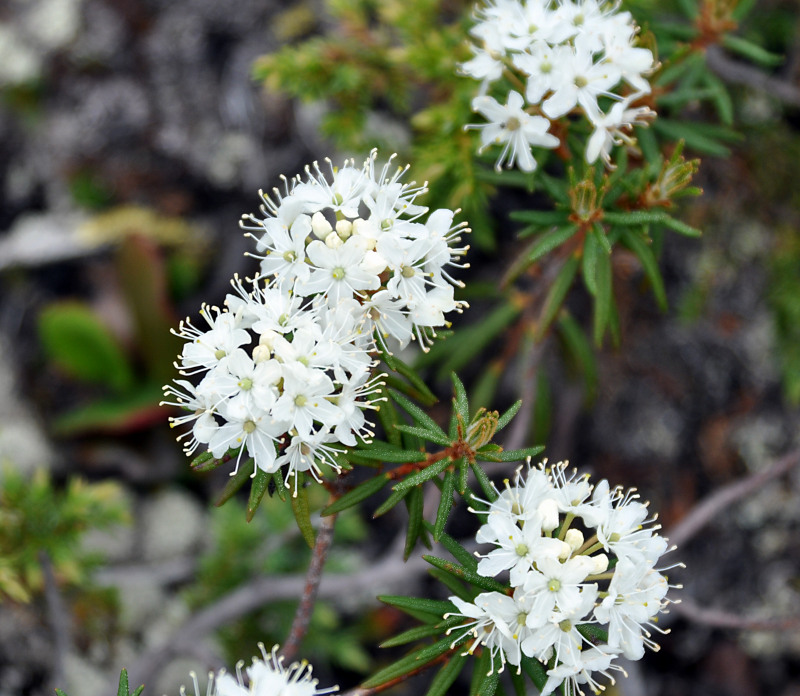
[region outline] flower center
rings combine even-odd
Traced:
[[[517,617],[517,621],[518,625],[522,626],[526,624],[526,622],[528,614],[523,612],[519,613]]]
[[[575,26],[579,26],[583,25],[585,21],[585,16],[582,14],[584,13],[580,13],[575,16],[573,23]]]
[[[557,592],[561,589],[561,584],[558,579],[552,578],[548,583],[548,589],[552,592]]]
[[[248,434],[253,433],[256,429],[256,423],[252,420],[248,420],[244,422],[242,427],[244,432]]]
[[[335,205],[340,205],[343,203],[344,199],[342,195],[343,194],[336,192],[338,193],[335,193],[332,199],[332,203]]]
[[[344,267],[337,267],[332,270],[332,278],[335,280],[340,281],[344,279],[346,274]]]
[[[214,354],[215,359],[220,360],[226,356],[227,354],[225,350],[221,349],[217,349]]]
[[[558,624],[560,629],[565,632],[570,632],[572,629],[572,623],[569,619],[564,619]]]
[[[405,278],[413,278],[416,274],[416,269],[412,266],[405,266],[405,265],[401,267],[401,275]]]
[[[515,551],[518,556],[523,557],[529,552],[529,548],[526,544],[522,543],[516,546]]]
[[[579,88],[583,88],[587,86],[588,85],[588,81],[586,77],[582,76],[577,76],[574,81],[575,86]]]
[[[380,226],[383,231],[389,230],[393,225],[394,220],[386,218],[382,221]]]
[[[540,72],[543,74],[549,74],[552,70],[553,66],[552,65],[549,61],[543,61],[540,65]]]
[[[299,407],[303,407],[307,402],[307,397],[304,395],[300,394],[295,397],[294,401],[295,405]]]
[[[285,261],[291,263],[297,260],[297,255],[294,251],[290,250],[289,250],[285,252],[284,251],[283,258]]]
[[[280,315],[278,319],[278,324],[281,326],[286,326],[288,323],[289,319],[289,315],[285,313],[281,315]]]
[[[522,512],[522,507],[518,502],[514,502],[511,507],[511,510],[512,514],[519,516]]]
[[[518,130],[521,126],[520,120],[516,117],[511,116],[506,123],[506,130],[513,131]]]
[[[252,388],[253,384],[253,379],[246,377],[238,382],[238,386],[244,391],[248,391]]]

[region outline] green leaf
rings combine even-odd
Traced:
[[[322,517],[337,513],[354,506],[358,504],[383,488],[390,479],[386,474],[378,474],[360,484],[344,494],[325,508],[321,513]]]
[[[467,660],[470,656],[459,651],[452,655],[442,668],[439,671],[432,681],[426,696],[445,696],[449,688],[454,682],[464,667]]]
[[[471,570],[477,569],[478,562],[472,553],[465,549],[461,544],[448,534],[443,532],[440,536],[438,543],[442,546],[463,566]],[[432,525],[426,522],[426,527],[432,532]]]
[[[515,669],[511,669],[508,671],[514,690],[515,696],[526,696],[526,684],[524,676]]]
[[[431,464],[407,477],[393,487],[396,492],[412,489],[437,476],[447,468],[453,464],[450,458],[446,457]]]
[[[774,67],[781,64],[786,60],[783,55],[773,53],[754,43],[744,38],[727,34],[722,34],[722,45],[726,48],[756,63],[765,67]]]
[[[464,495],[467,491],[469,470],[467,458],[463,457],[457,462],[458,476],[458,482],[456,487],[460,495]]]
[[[134,375],[128,359],[111,333],[97,315],[87,306],[72,300],[49,305],[41,312],[38,322],[38,331],[46,356],[60,368],[75,378],[103,384],[119,393],[129,390],[134,385]]]
[[[673,218],[663,211],[649,210],[640,210],[621,213],[615,212],[607,212],[604,217],[605,221],[611,224],[626,226],[641,226],[651,224],[659,224],[667,227],[687,236],[696,237],[702,236],[702,232],[680,221]]]
[[[286,502],[287,491],[284,479],[280,469],[273,473],[272,477],[276,492],[279,498],[282,502]]]
[[[238,469],[230,477],[215,503],[217,507],[221,506],[236,494],[243,486],[249,478],[254,466],[254,460],[250,458],[238,463]],[[237,450],[232,451],[232,457],[238,457]]]
[[[476,696],[483,682],[492,668],[492,659],[490,650],[481,650],[479,656],[474,663],[473,672],[469,692],[469,696]]]
[[[433,531],[433,540],[438,542],[440,537],[443,532],[453,504],[453,497],[455,486],[455,476],[453,470],[448,470],[445,474],[438,508]]]
[[[580,261],[577,257],[571,256],[566,262],[560,270],[547,295],[541,315],[536,330],[536,336],[537,340],[541,340],[549,326],[557,314],[571,286]]]
[[[420,612],[443,618],[445,614],[455,612],[457,609],[452,602],[443,600],[437,600],[426,598],[411,597],[400,595],[381,595],[376,598],[381,602],[407,612],[409,611]]]
[[[403,490],[399,491],[394,491],[384,503],[378,507],[378,508],[373,514],[373,519],[379,517],[387,512],[395,506],[402,500],[405,498],[409,491],[407,490]]]
[[[721,143],[719,138],[705,133],[697,128],[697,124],[673,121],[665,119],[657,119],[652,126],[654,130],[674,141],[684,140],[687,146],[698,151],[712,156],[725,157],[730,156],[730,149]]]
[[[606,644],[608,643],[608,632],[604,629],[594,624],[577,624],[577,630],[594,646]]]
[[[269,473],[257,467],[255,476],[252,480],[250,493],[246,513],[246,518],[247,522],[251,522],[255,514],[268,487],[269,482],[273,479],[273,473]]]
[[[476,454],[476,458],[483,461],[487,461],[498,462],[502,461],[509,462],[524,460],[528,457],[534,457],[543,451],[544,446],[537,446],[533,447],[513,450],[507,450],[495,452],[490,452],[481,450]]]
[[[409,515],[404,551],[404,561],[409,558],[423,529],[424,496],[421,488],[414,488],[405,499]]]
[[[310,518],[310,510],[307,490],[304,485],[304,476],[302,472],[295,471],[294,476],[295,480],[294,491],[291,497],[291,506],[299,529],[303,537],[309,548],[313,549],[315,544],[315,535]]]
[[[499,494],[492,484],[486,473],[483,469],[476,461],[470,464],[478,483],[484,495],[489,502],[495,501]]]
[[[490,655],[489,660],[489,671],[482,671],[479,679],[475,685],[474,696],[493,696],[498,688],[500,675],[498,669],[492,669],[491,664],[491,651],[483,650]],[[475,669],[479,668],[476,665]]]
[[[386,462],[403,463],[411,463],[424,461],[427,456],[425,452],[409,450],[405,450],[398,447],[392,447],[386,443],[381,442],[368,445],[363,448],[356,450],[357,455],[366,459]],[[393,425],[393,428],[399,436],[399,432]]]
[[[445,432],[428,414],[405,397],[397,392],[392,390],[390,393],[391,398],[410,415],[413,419],[423,430],[433,432],[446,441],[442,444],[450,444],[450,441]]]
[[[361,688],[368,689],[373,688],[416,670],[461,644],[469,638],[469,633],[453,641],[448,636],[425,648],[415,651],[378,672],[362,683]]]
[[[469,406],[467,394],[463,384],[455,372],[451,373],[451,378],[454,388],[454,392],[453,403],[456,413],[461,416],[462,422],[466,423],[469,422]]]
[[[221,464],[221,460],[214,458],[210,451],[205,451],[194,458],[190,464],[191,469],[196,472],[202,473],[216,469]]]
[[[386,399],[377,410],[378,419],[383,427],[385,435],[390,445],[398,448],[402,448],[402,438],[400,432],[395,429],[395,425],[400,424],[401,422],[394,403],[388,398],[388,392],[384,387],[382,395],[386,397]],[[363,454],[360,449],[358,453]]]
[[[543,211],[537,210],[516,210],[509,213],[509,218],[515,221],[525,222],[542,227],[547,227],[564,224],[567,220],[569,213],[568,211],[556,210]]]
[[[588,393],[591,399],[596,392],[598,380],[597,365],[594,352],[586,338],[583,330],[569,313],[564,310],[559,317],[558,324],[564,343],[583,373]]]
[[[597,261],[596,272],[597,285],[594,306],[594,342],[599,347],[602,343],[602,339],[610,317],[610,311],[613,299],[611,258],[605,254],[600,254]]]
[[[643,238],[634,232],[625,230],[622,236],[622,243],[626,246],[635,254],[642,264],[643,269],[652,287],[659,308],[663,311],[667,311],[667,299],[662,276],[656,259],[651,248]]]
[[[447,560],[425,554],[422,558],[432,565],[445,571],[462,580],[487,591],[493,591],[505,593],[508,588],[492,578],[485,577],[480,575],[476,572]]]
[[[583,251],[581,259],[582,263],[582,274],[585,286],[592,296],[596,295],[597,290],[596,273],[597,259],[602,253],[599,243],[593,234],[586,235],[586,238],[583,247]]]
[[[393,371],[397,372],[407,379],[419,395],[414,397],[427,405],[431,405],[437,402],[438,399],[429,388],[423,379],[419,376],[415,370],[397,357],[393,355],[390,367]],[[382,353],[384,359],[386,354]]]
[[[518,400],[508,409],[502,414],[498,420],[497,427],[497,431],[499,431],[506,427],[520,409],[522,405],[522,400]]]
[[[523,670],[531,679],[538,690],[542,691],[548,679],[545,668],[539,660],[530,657],[522,656],[520,664]]]
[[[466,585],[450,574],[435,567],[428,568],[428,574],[433,578],[444,585],[454,594],[463,600],[472,602],[473,594]]]
[[[384,648],[395,647],[418,641],[431,636],[443,633],[447,628],[457,625],[463,621],[463,617],[457,616],[436,624],[427,624],[410,629],[399,634],[381,643],[379,647]]]

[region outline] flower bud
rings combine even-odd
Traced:
[[[325,242],[326,246],[332,249],[338,248],[343,245],[342,239],[335,231],[331,231],[325,238]]]
[[[537,512],[542,521],[541,527],[544,532],[552,532],[559,524],[559,513],[557,503],[553,498],[547,498],[537,507]]]
[[[311,219],[311,227],[314,234],[320,239],[324,239],[332,232],[333,228],[321,212],[315,212]]]
[[[597,574],[604,573],[608,569],[609,561],[608,556],[603,553],[596,555],[591,557],[594,564],[593,574]]]
[[[280,334],[272,330],[265,330],[261,335],[259,339],[259,345],[266,347],[268,350],[272,351],[274,346],[274,342],[276,338],[280,336]]]
[[[265,345],[260,344],[255,346],[252,352],[252,356],[253,362],[257,364],[265,361],[270,359],[271,355],[271,349]]]
[[[565,541],[574,552],[584,544],[584,535],[580,530],[572,528],[565,533]]]
[[[346,240],[353,232],[353,223],[346,219],[343,219],[336,222],[336,233],[342,240]]]

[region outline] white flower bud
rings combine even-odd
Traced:
[[[567,543],[562,541],[560,550],[558,554],[559,560],[564,561],[572,555],[572,548]]]
[[[609,561],[608,556],[603,553],[596,555],[591,557],[594,563],[593,574],[597,574],[604,573],[608,569]]]
[[[345,240],[352,234],[353,230],[353,223],[347,219],[343,219],[336,222],[336,232],[341,239]]]
[[[311,227],[314,234],[320,239],[324,239],[332,232],[333,228],[321,212],[315,212],[311,219]]]
[[[255,346],[252,352],[252,356],[253,362],[257,364],[265,361],[270,359],[271,355],[271,351],[269,347],[265,345],[260,344]]]
[[[328,248],[333,249],[337,248],[343,245],[342,239],[335,231],[331,231],[325,238],[325,243]]]
[[[570,547],[574,551],[581,547],[584,542],[584,535],[580,530],[572,528],[565,533],[565,541]]]
[[[259,339],[259,345],[266,347],[269,351],[273,351],[274,343],[275,339],[281,335],[273,330],[266,330],[261,335]]]
[[[542,521],[541,529],[545,532],[551,532],[559,526],[559,514],[557,502],[551,498],[547,498],[540,503],[537,509],[537,512]]]

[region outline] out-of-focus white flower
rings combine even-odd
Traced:
[[[205,696],[324,696],[338,692],[338,686],[319,688],[317,679],[312,677],[313,667],[306,661],[292,663],[285,668],[283,658],[278,655],[279,646],[275,646],[268,653],[263,644],[259,644],[261,658],[253,657],[251,665],[245,668],[243,661],[236,665],[235,676],[223,670],[216,673],[209,673]],[[191,695],[187,694],[185,687],[181,687],[180,694],[184,696],[203,696],[196,673],[190,673],[193,690]]]

